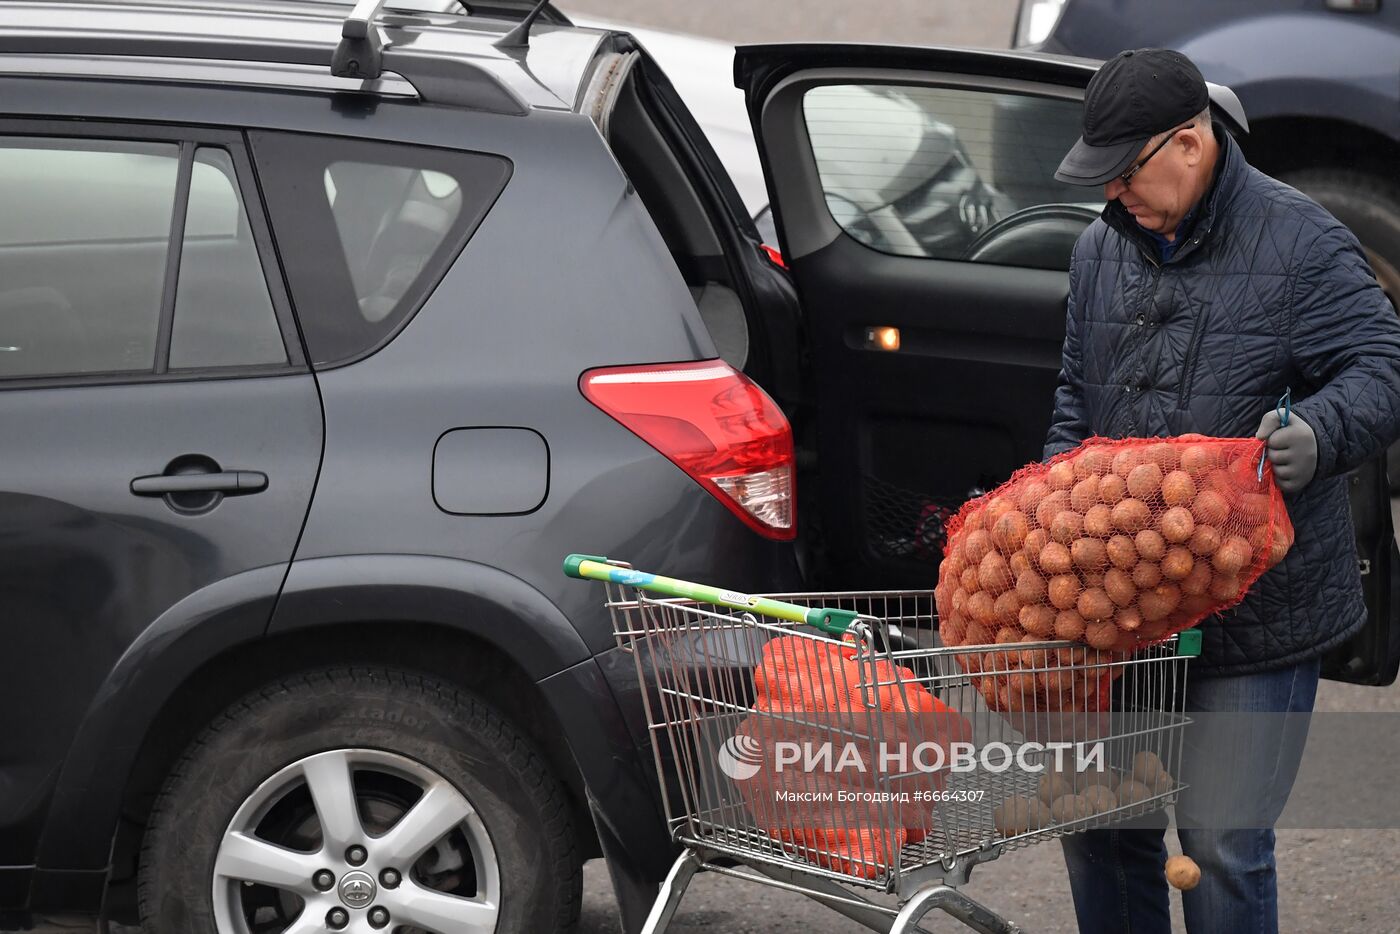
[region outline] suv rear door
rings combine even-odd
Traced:
[[[0,605],[5,606],[6,648],[0,655],[0,707],[34,714],[9,718],[0,786],[9,805],[0,814],[0,865],[31,865],[45,806],[61,769],[76,770],[71,784],[82,789],[97,781],[104,762],[77,762],[68,754],[76,733],[154,650],[179,647],[187,625],[215,606],[245,605],[244,638],[261,636],[299,535],[318,467],[322,428],[318,393],[303,359],[240,136],[232,133],[79,121],[0,120],[0,369],[0,422],[8,440],[0,473]]]
[[[798,287],[810,349],[817,441],[818,520],[827,567],[822,586],[931,587],[942,546],[941,520],[971,495],[1007,479],[1016,468],[1041,457],[1060,363],[1071,249],[1078,235],[1104,207],[1099,190],[1069,187],[1053,181],[1053,170],[1079,134],[1083,88],[1097,63],[1025,53],[819,45],[740,47],[735,80],[746,92],[785,257]],[[1370,465],[1355,480],[1366,522],[1358,524],[1358,547],[1370,567],[1367,594],[1377,632],[1388,630],[1391,521]],[[1383,677],[1385,645],[1346,661],[1349,681]],[[1226,122],[1244,122],[1230,102]]]

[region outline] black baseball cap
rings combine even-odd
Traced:
[[[1180,52],[1164,49],[1125,50],[1101,66],[1087,85],[1084,101],[1083,135],[1064,157],[1054,178],[1072,185],[1099,186],[1124,173],[1152,137],[1180,125],[1205,110],[1210,101],[1204,78],[1195,65]]]

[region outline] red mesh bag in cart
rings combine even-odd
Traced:
[[[1261,440],[1185,436],[1165,439],[1092,439],[1046,463],[1026,466],[995,490],[966,504],[950,522],[936,595],[942,641],[949,646],[1001,644],[1004,649],[958,659],[981,676],[975,683],[995,710],[1102,710],[1108,677],[1091,669],[1050,671],[1019,674],[1020,658],[1007,644],[1058,639],[1075,641],[1104,652],[1126,653],[1168,637],[1238,603],[1258,577],[1281,560],[1293,543],[1293,529]],[[1065,648],[1057,661],[1063,665],[1083,664],[1089,652]]]
[[[843,873],[871,878],[890,865],[899,848],[922,839],[929,824],[929,804],[901,804],[890,810],[861,800],[861,793],[899,791],[945,787],[942,771],[881,783],[873,769],[775,768],[771,750],[779,741],[814,748],[830,742],[842,743],[872,731],[872,718],[879,717],[888,747],[929,741],[943,744],[971,739],[970,724],[921,685],[912,671],[881,660],[857,660],[854,644],[784,635],[767,642],[754,672],[755,700],[752,714],[740,723],[735,735],[763,758],[763,767],[751,777],[734,783],[748,811],[767,834],[814,863]],[[785,802],[783,792],[817,798],[796,805]],[[841,791],[852,796],[843,801]]]

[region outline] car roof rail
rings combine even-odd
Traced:
[[[334,55],[325,45],[284,42],[272,37],[259,40],[224,40],[209,36],[64,30],[45,32],[40,29],[0,35],[0,54],[15,54],[182,59],[254,62],[283,65],[331,66]],[[399,76],[411,84],[421,101],[462,107],[508,115],[525,115],[530,108],[492,72],[471,62],[450,56],[417,53],[407,49],[391,48],[380,52],[381,69]],[[357,78],[369,80],[367,75],[357,74]]]
[[[375,25],[379,12],[393,0],[358,0],[342,24],[341,39],[332,58],[331,71],[337,78],[377,79],[383,70],[383,45]],[[519,24],[492,45],[504,50],[518,50],[528,48],[530,31],[536,21],[548,12],[550,22],[569,25],[568,19],[552,6],[551,0],[539,0],[530,4],[497,0],[481,3],[470,0],[456,0],[466,13],[475,16],[496,16],[517,14],[524,7],[529,6],[529,10]]]

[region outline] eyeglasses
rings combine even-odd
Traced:
[[[1137,162],[1126,172],[1118,177],[1124,185],[1130,187],[1132,178],[1141,170],[1146,163],[1171,141],[1174,136],[1183,130],[1194,128],[1196,124],[1192,123],[1172,131],[1143,158]]]

